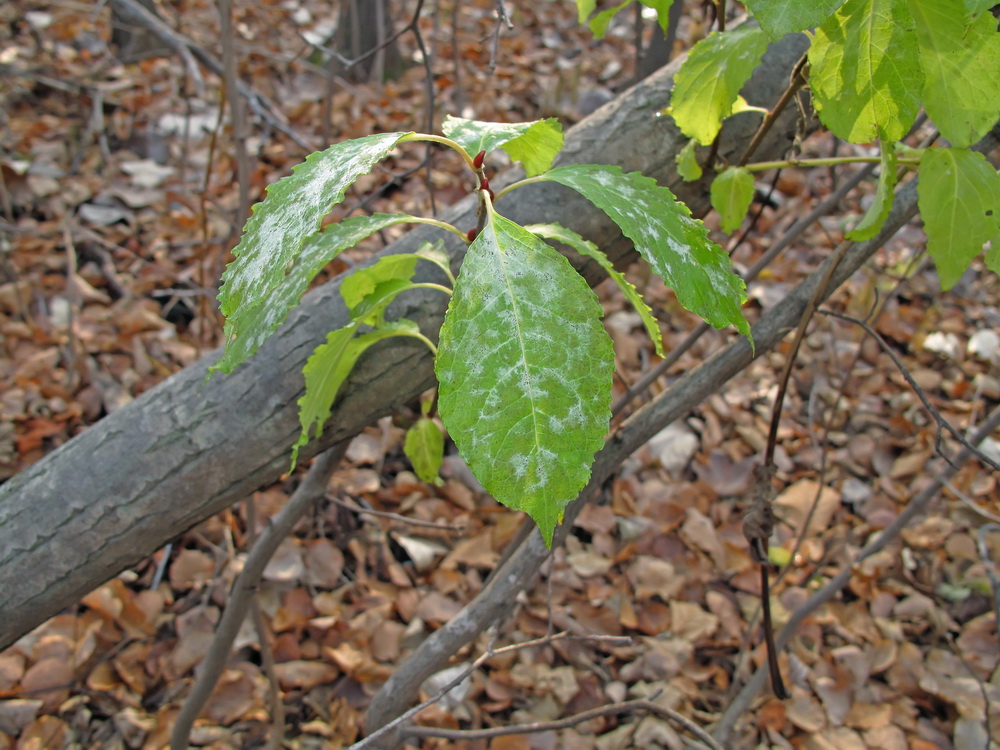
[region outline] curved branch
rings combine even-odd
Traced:
[[[532,529],[516,550],[497,570],[481,591],[452,620],[429,636],[385,684],[372,700],[367,717],[367,728],[374,730],[390,721],[412,703],[422,681],[445,665],[452,655],[507,612],[509,602],[531,585],[548,552],[537,529]],[[582,508],[595,497],[623,460],[668,424],[685,415],[749,364],[754,357],[746,340],[738,339],[682,377],[670,388],[636,411],[606,443],[596,457],[590,482],[566,510],[563,524],[557,529],[554,544],[560,544]],[[915,183],[910,183],[898,195],[890,215],[877,236],[865,242],[852,245],[836,268],[829,273],[829,260],[797,286],[784,300],[765,314],[752,330],[758,357],[781,341],[789,330],[795,327],[822,283],[827,296],[864,264],[893,234],[917,213]]]

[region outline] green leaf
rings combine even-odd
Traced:
[[[219,297],[225,321],[225,349],[222,357],[213,368],[228,372],[255,352],[280,324],[298,301],[295,290],[289,289],[287,275],[295,275],[298,280],[322,258],[330,259],[345,247],[338,245],[339,240],[325,239],[318,247],[306,247],[307,241],[319,232],[322,220],[343,197],[347,187],[386,155],[406,133],[386,133],[344,142],[311,155],[289,175],[267,188],[267,199],[255,206],[244,228],[244,236],[233,252],[236,257],[223,274],[223,284]]]
[[[809,50],[810,82],[820,118],[825,125],[838,136],[853,143],[868,143],[882,136],[891,142],[901,139],[912,125],[920,106],[923,81],[913,21],[904,0],[849,0],[837,13],[817,29]]]
[[[751,329],[739,310],[746,298],[745,284],[733,271],[729,256],[717,245],[709,240],[706,229],[666,187],[659,186],[654,180],[639,173],[623,173],[618,166],[575,165],[552,169],[544,177],[577,190],[607,214],[634,243],[637,251],[649,262],[653,269],[675,292],[680,303],[718,329],[731,324],[748,337]]]
[[[949,289],[956,283],[971,262],[983,249],[983,245],[1000,234],[1000,176],[983,155],[965,148],[937,148],[927,150],[921,161],[918,186],[918,203],[927,237],[927,249],[937,266],[943,289]]]
[[[590,20],[589,24],[589,28],[596,39],[602,39],[605,35],[611,20],[617,13],[633,3],[634,0],[624,0],[621,3],[599,13]]]
[[[677,155],[675,159],[677,165],[678,175],[686,182],[696,181],[702,177],[703,171],[698,161],[696,152],[697,140],[690,139]]]
[[[587,20],[596,8],[596,0],[576,0],[578,16],[578,23],[582,25],[587,22]]]
[[[537,236],[558,241],[572,248],[581,255],[592,258],[607,272],[609,276],[618,286],[639,315],[659,357],[665,357],[660,328],[655,316],[638,291],[613,265],[605,253],[594,244],[577,233],[557,223],[525,226],[524,228]]]
[[[408,253],[383,257],[373,265],[358,269],[344,279],[341,285],[341,295],[349,311],[353,312],[358,305],[382,283],[392,280],[400,280],[408,282],[412,279],[418,259],[417,255]]]
[[[416,252],[415,255],[436,265],[448,274],[450,279],[450,259],[447,253],[444,249],[444,243],[439,240],[433,243],[429,242],[424,242]]]
[[[711,185],[711,201],[713,206],[720,215],[722,230],[730,234],[740,226],[752,202],[754,194],[754,181],[752,173],[744,167],[730,167],[716,176]]]
[[[444,438],[441,429],[434,420],[424,417],[419,419],[407,431],[404,442],[404,452],[410,461],[417,475],[422,481],[430,483],[441,483],[438,474],[443,461],[444,445]]]
[[[772,39],[777,39],[788,33],[802,31],[822,23],[842,5],[845,0],[747,0],[746,5],[760,25]]]
[[[533,177],[551,168],[553,161],[563,146],[564,138],[561,124],[554,117],[535,122],[522,136],[511,140],[501,146],[511,159],[522,164],[528,177]]]
[[[753,73],[768,45],[768,38],[761,28],[745,25],[723,33],[713,32],[696,44],[675,76],[670,108],[670,113],[683,133],[705,145],[710,144],[719,132],[723,120],[731,114],[740,90]]]
[[[925,109],[942,134],[955,146],[966,146],[975,143],[989,131],[1000,116],[1000,38],[997,32],[997,23],[991,13],[981,13],[969,21],[963,0],[907,0],[916,25],[921,64],[925,78],[923,94]]]
[[[446,428],[484,488],[503,504],[531,514],[548,545],[566,507],[586,484],[595,452],[602,447],[609,420],[613,361],[612,344],[600,321],[602,311],[597,297],[561,254],[516,224],[492,212],[489,220],[469,249],[441,330],[436,369],[439,382],[439,411]]]
[[[897,162],[896,153],[891,144],[883,141],[881,145],[881,167],[875,196],[872,204],[859,224],[844,235],[847,239],[857,242],[870,239],[878,233],[887,218],[892,206],[894,195],[894,190],[897,180]]]
[[[303,369],[305,380],[305,393],[299,400],[299,419],[302,430],[299,438],[292,448],[292,469],[296,465],[299,449],[309,442],[311,430],[315,424],[317,438],[322,434],[323,426],[330,417],[332,406],[343,384],[352,371],[359,357],[374,344],[384,339],[396,336],[406,336],[421,337],[418,326],[412,321],[399,319],[370,332],[355,337],[358,326],[357,321],[328,334],[326,341],[315,349]]]
[[[514,160],[522,163],[528,176],[534,176],[548,169],[563,145],[562,125],[554,117],[531,122],[511,124],[476,121],[453,117],[448,115],[442,126],[442,133],[459,143],[469,154],[474,155],[481,151],[489,153],[499,146]]]
[[[657,13],[657,21],[662,31],[666,34],[668,30],[670,22],[670,11],[673,4],[674,0],[640,0],[641,4],[647,7],[654,9]]]

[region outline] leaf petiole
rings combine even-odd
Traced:
[[[499,200],[502,196],[515,189],[527,185],[535,183],[547,181],[545,174],[541,174],[533,177],[523,179],[510,184],[496,194],[495,200]]]
[[[449,296],[453,293],[451,289],[442,285],[428,282],[422,283],[415,283],[408,287],[408,289],[434,289],[442,292]]]
[[[881,163],[881,156],[866,157],[861,155],[856,157],[836,157],[809,159],[794,159],[758,162],[745,165],[745,169],[752,172],[791,167],[809,167],[832,166],[857,163]],[[898,162],[899,166],[915,167],[919,165],[920,160],[916,158],[899,158]]]
[[[450,223],[430,218],[413,216],[406,220],[411,223],[415,223],[424,224],[437,227],[453,233],[460,237],[463,241],[467,241],[466,234]]]
[[[427,141],[439,143],[453,149],[461,155],[470,169],[475,173],[480,171],[474,164],[473,159],[463,147],[456,141],[447,137],[430,134],[420,133],[411,133],[400,138],[397,144],[402,143],[418,141]]]

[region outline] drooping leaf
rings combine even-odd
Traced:
[[[689,139],[686,144],[680,151],[675,158],[678,174],[684,181],[688,182],[695,181],[701,178],[703,171],[698,161],[696,152],[697,142],[695,139]]]
[[[969,20],[963,0],[907,0],[916,26],[916,35],[920,51],[920,61],[925,77],[923,96],[925,109],[942,134],[955,146],[967,146],[976,142],[988,132],[1000,116],[1000,41],[995,18],[988,12],[981,13]]]
[[[896,153],[891,144],[883,141],[881,153],[881,169],[874,199],[866,214],[858,224],[845,235],[847,239],[857,242],[870,239],[878,233],[887,218],[892,207],[895,186],[897,181],[897,160]]]
[[[443,242],[439,240],[433,243],[429,242],[423,243],[420,248],[416,251],[415,255],[436,265],[443,270],[450,276],[450,259],[444,248]]]
[[[219,297],[225,319],[225,353],[213,368],[228,372],[255,352],[285,318],[299,298],[288,287],[286,274],[303,272],[318,261],[313,248],[306,248],[307,241],[320,230],[322,220],[343,197],[346,190],[359,176],[370,171],[374,164],[386,156],[406,133],[386,133],[344,142],[311,155],[289,175],[268,187],[266,199],[255,206],[244,228],[244,236],[233,252],[236,257],[223,274],[223,284]],[[327,261],[344,247],[332,248],[321,242]]]
[[[341,285],[341,295],[349,311],[353,311],[362,301],[365,297],[374,292],[377,286],[385,281],[396,280],[411,281],[419,257],[414,254],[406,253],[383,257],[372,265],[358,269],[344,279]]]
[[[410,427],[406,434],[404,442],[404,453],[410,461],[417,475],[422,481],[430,483],[441,483],[438,474],[443,461],[444,445],[444,437],[441,429],[435,421],[426,417],[422,417]]]
[[[722,121],[731,114],[740,90],[753,73],[768,45],[768,37],[761,28],[745,25],[722,33],[713,32],[696,44],[674,78],[674,88],[671,96],[670,113],[683,133],[705,145],[711,144],[720,129]]]
[[[921,159],[918,187],[918,203],[927,237],[927,250],[936,263],[943,289],[949,289],[956,283],[971,262],[983,249],[983,244],[1000,236],[1000,176],[983,155],[965,148],[936,148],[927,150]]]
[[[632,4],[633,0],[624,0],[620,3],[599,13],[592,18],[589,23],[589,28],[596,39],[601,39],[605,36],[608,27],[613,17],[620,11]]]
[[[845,0],[747,0],[746,5],[760,25],[772,39],[778,39],[788,33],[802,31],[822,23],[842,5]]]
[[[623,274],[616,270],[606,254],[598,248],[596,244],[584,238],[576,232],[557,223],[524,226],[524,228],[537,236],[558,241],[572,248],[581,255],[592,258],[603,268],[620,289],[639,315],[659,357],[664,358],[664,354],[661,331],[657,320],[637,289],[627,280]]]
[[[587,22],[587,20],[596,8],[596,0],[576,0],[578,16],[578,23],[582,25]]]
[[[869,143],[881,136],[890,141],[900,140],[909,130],[919,109],[924,78],[920,66],[914,23],[905,0],[847,0],[840,10],[817,29],[809,50],[810,82],[820,118],[825,125],[838,136],[853,143]]]
[[[299,419],[302,431],[292,450],[292,469],[295,466],[300,448],[308,443],[314,425],[317,438],[322,434],[323,426],[329,418],[336,397],[360,356],[377,341],[396,336],[420,336],[419,327],[412,321],[402,319],[384,324],[381,328],[357,336],[358,323],[354,322],[328,334],[326,341],[315,349],[303,369],[305,380],[305,393],[299,400]]]
[[[469,248],[440,335],[436,369],[439,385],[439,411],[446,428],[482,485],[502,504],[531,514],[548,545],[565,507],[586,484],[595,452],[602,446],[609,419],[613,356],[611,342],[600,321],[602,312],[597,297],[561,254],[516,224],[492,212],[489,221]]]
[[[754,194],[754,181],[752,173],[744,167],[729,167],[715,177],[711,186],[711,201],[713,206],[720,215],[721,219],[721,228],[729,234],[740,226],[752,202]]]
[[[481,150],[489,153],[499,146],[514,160],[522,163],[528,176],[533,176],[549,168],[563,144],[562,126],[554,117],[526,123],[499,123],[476,121],[455,117],[448,115],[442,126],[442,133],[458,143],[470,154],[476,154]]]
[[[688,208],[676,200],[670,190],[657,184],[654,180],[639,173],[623,173],[618,166],[574,165],[554,169],[545,174],[545,178],[575,189],[607,214],[633,242],[637,250],[675,293],[681,304],[718,329],[731,324],[748,337],[751,329],[739,310],[746,297],[744,282],[733,272],[729,256],[709,239],[704,225],[692,217]]]
[[[528,177],[536,176],[550,168],[556,156],[563,147],[564,139],[561,123],[553,117],[535,122],[522,136],[509,140],[500,147],[511,159],[522,164]]]

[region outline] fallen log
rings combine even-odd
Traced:
[[[299,432],[296,403],[303,390],[301,367],[316,345],[347,320],[336,279],[311,292],[256,357],[230,375],[204,379],[218,352],[211,353],[82,433],[0,487],[0,573],[5,595],[0,602],[0,649],[96,587],[208,517],[278,479],[288,468],[290,449]],[[643,172],[667,185],[698,214],[708,209],[708,182],[682,183],[677,176],[674,158],[686,141],[669,119],[655,115],[667,103],[676,62],[627,91],[570,130],[557,163],[603,163]],[[432,360],[422,344],[396,338],[372,349],[353,373],[321,439],[313,441],[302,454],[305,458],[354,434],[412,399],[433,384]],[[558,221],[600,244],[616,262],[628,260],[631,249],[614,224],[578,194],[550,182],[515,191],[498,204],[499,211],[519,223]],[[773,46],[744,92],[748,101],[765,107],[777,100],[806,45],[804,36],[794,34]],[[392,313],[415,320],[426,334],[435,339],[446,307],[440,295],[411,293],[399,299]],[[736,157],[753,134],[760,119],[743,114],[724,127],[719,152],[724,159]],[[792,142],[797,114],[792,107],[777,121],[758,153],[759,158],[778,158]],[[380,255],[410,252],[442,232],[421,226],[383,250]],[[474,227],[476,205],[472,196],[448,210],[442,218],[460,227]],[[444,240],[455,269],[459,267],[466,246],[449,235]],[[601,280],[599,268],[575,260],[591,284]],[[491,182],[500,187],[522,176],[512,169]]]

